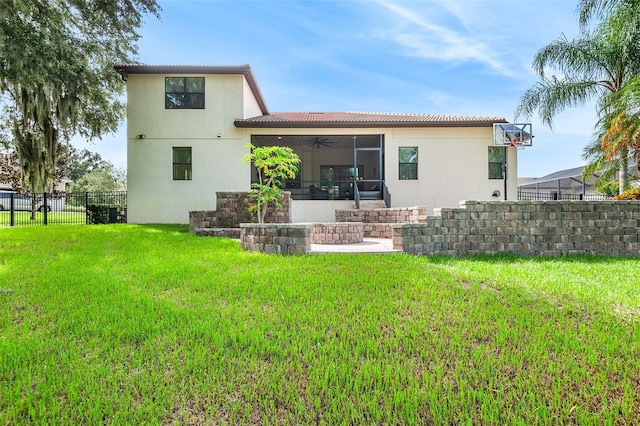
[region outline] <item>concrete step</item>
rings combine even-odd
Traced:
[[[378,200],[362,200],[361,198],[360,203],[360,209],[371,209],[386,208],[385,202],[382,200],[376,199]]]

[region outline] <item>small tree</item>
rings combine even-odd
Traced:
[[[108,161],[105,161],[103,165],[84,174],[80,178],[69,185],[69,192],[97,192],[122,191],[126,191],[126,172],[116,167]]]
[[[251,162],[256,169],[258,177],[258,183],[252,183],[249,193],[249,197],[255,200],[255,204],[250,207],[248,211],[257,213],[258,223],[264,223],[264,219],[268,205],[272,204],[279,208],[282,207],[280,200],[284,191],[281,188],[283,179],[293,179],[296,175],[300,161],[299,157],[290,147],[274,146],[270,146],[256,147],[252,144],[248,142],[247,146],[251,151],[250,153],[243,155],[242,162]]]

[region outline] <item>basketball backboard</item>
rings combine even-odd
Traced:
[[[533,138],[531,123],[493,123],[494,139],[494,146],[505,146],[526,147],[531,147]]]

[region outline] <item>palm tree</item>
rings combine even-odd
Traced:
[[[604,158],[610,160],[614,158],[618,159],[620,186],[621,193],[626,186],[627,158],[631,142],[623,137],[627,132],[618,130],[620,125],[628,123],[630,118],[624,115],[626,106],[620,101],[628,83],[640,74],[640,28],[630,29],[621,18],[629,9],[614,11],[599,25],[592,31],[584,30],[581,36],[573,40],[562,37],[543,48],[536,55],[533,62],[534,72],[540,77],[540,81],[524,93],[514,115],[530,117],[537,111],[545,125],[552,127],[553,117],[568,107],[583,105],[592,100],[597,102],[600,117],[599,126],[600,144],[606,152]],[[561,76],[547,76],[547,68],[555,69]],[[600,0],[607,4],[615,0]],[[583,0],[583,2],[593,2],[593,0]],[[616,0],[623,3],[629,0]]]
[[[579,0],[577,10],[579,17],[579,21],[582,26],[586,26],[591,19],[595,17],[603,19],[617,14],[624,13],[627,26],[631,29],[638,26],[640,22],[640,15],[637,13],[640,8],[640,0]]]
[[[612,179],[618,171],[628,170],[628,160],[633,159],[640,171],[640,120],[636,117],[632,118],[625,112],[609,114],[599,121],[599,125],[602,129],[588,146],[584,148],[583,158],[589,160],[589,164],[583,169],[583,178],[598,174],[599,176],[595,183],[596,187],[604,184]],[[628,189],[626,179],[623,188],[618,183],[618,194]]]

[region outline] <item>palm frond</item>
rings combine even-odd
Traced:
[[[598,82],[588,81],[559,80],[554,77],[539,82],[533,87],[529,89],[523,94],[517,107],[515,113],[516,118],[522,116],[529,118],[537,111],[543,123],[551,128],[554,116],[569,107],[581,106],[598,95],[602,89],[602,85]]]
[[[615,69],[615,63],[609,55],[604,55],[606,49],[601,41],[601,36],[597,34],[585,33],[579,39],[569,40],[564,36],[552,42],[538,51],[534,58],[532,66],[534,72],[542,78],[546,77],[548,67],[564,75],[568,75],[574,78],[584,80],[598,80],[611,79]]]
[[[583,27],[587,25],[592,18],[604,18],[613,12],[623,4],[630,4],[637,3],[636,1],[616,0],[580,0],[577,7],[577,11],[579,22]]]

